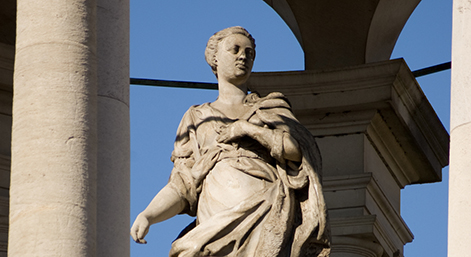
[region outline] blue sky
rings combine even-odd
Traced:
[[[179,0],[169,1],[131,0],[131,77],[204,82],[217,82],[204,58],[204,48],[209,37],[215,32],[227,27],[238,25],[245,27],[256,38],[257,50],[254,71],[304,70],[303,52],[298,42],[283,21],[263,0],[254,1],[244,0],[239,1]],[[131,222],[147,205],[153,197],[167,182],[172,166],[170,157],[177,127],[183,114],[190,106],[216,100],[218,91],[140,86],[132,85],[131,90]],[[446,256],[447,232],[448,168],[443,170],[443,182],[431,184],[408,186],[401,192],[401,211],[403,218],[415,236],[414,242],[405,245],[405,257],[424,256]],[[450,61],[451,57],[451,0],[423,0],[415,10],[398,39],[392,58],[404,58],[412,70],[418,69]],[[193,220],[189,217],[180,215],[167,221],[153,225],[147,237],[148,245],[131,244],[131,256],[167,256],[171,243],[183,227]],[[444,125],[449,129],[450,71],[445,71],[417,79]]]

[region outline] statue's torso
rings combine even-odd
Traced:
[[[275,180],[275,170],[272,158],[267,150],[257,142],[250,138],[243,138],[238,141],[231,144],[221,144],[216,141],[218,134],[219,127],[228,125],[235,121],[226,117],[220,112],[206,104],[199,107],[196,115],[200,122],[197,127],[196,132],[196,138],[201,150],[201,155],[210,152],[216,148],[223,148],[218,161],[205,178],[199,199],[197,212],[198,222],[204,222],[215,214],[227,209],[232,208],[243,201],[248,200],[255,194],[259,194],[270,184]]]

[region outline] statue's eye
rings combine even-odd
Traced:
[[[248,58],[252,58],[254,57],[254,53],[253,49],[248,48],[247,50],[246,48],[246,57]]]
[[[232,53],[237,54],[239,51],[240,47],[238,46],[234,46],[232,49]]]

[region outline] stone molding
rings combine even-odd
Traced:
[[[294,111],[299,120],[316,136],[339,135],[369,132],[371,137],[386,131],[379,121],[380,117],[394,138],[380,138],[386,146],[381,153],[393,152],[397,153],[399,149],[388,149],[388,144],[393,142],[402,149],[402,156],[393,156],[394,160],[406,175],[397,175],[402,187],[408,184],[435,182],[441,180],[441,168],[448,164],[449,136],[403,59],[389,61],[337,69],[317,71],[307,71],[254,73],[249,82],[249,88],[263,95],[273,91],[279,91],[285,94],[291,102]],[[373,119],[373,126],[368,119]]]
[[[332,241],[332,257],[355,257],[362,256],[399,257],[403,256],[403,245],[412,241],[413,235],[400,215],[400,189],[411,184],[436,182],[441,180],[441,169],[448,164],[449,136],[408,67],[402,59],[329,70],[254,73],[248,83],[249,88],[263,96],[274,91],[282,92],[290,101],[297,118],[316,137],[322,157],[324,192],[331,223]]]
[[[348,256],[376,257],[383,257],[383,249],[379,244],[370,242],[359,238],[347,237],[342,237],[333,236],[332,240],[336,243],[336,247],[332,249],[332,255],[339,254],[348,254]]]
[[[365,174],[342,176],[328,177],[324,177],[324,191],[329,209],[332,236],[345,236],[357,238],[369,238],[371,242],[380,242],[386,252],[392,254],[402,248],[403,245],[412,241],[413,235],[395,207],[390,202],[376,180],[373,173],[363,173]],[[357,216],[351,214],[346,217],[341,213],[349,209],[359,208],[359,205],[361,209]],[[338,205],[338,197],[343,197],[345,201],[349,202],[352,206]],[[357,197],[359,191],[362,197]]]

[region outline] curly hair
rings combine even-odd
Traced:
[[[251,42],[253,46],[255,52],[255,40],[252,36],[247,30],[242,27],[238,26],[233,26],[235,27],[230,27],[217,32],[208,40],[207,45],[205,51],[205,58],[208,64],[210,65],[213,72],[217,78],[217,68],[216,55],[218,48],[218,44],[225,38],[229,36],[234,34],[238,34],[246,36]]]

